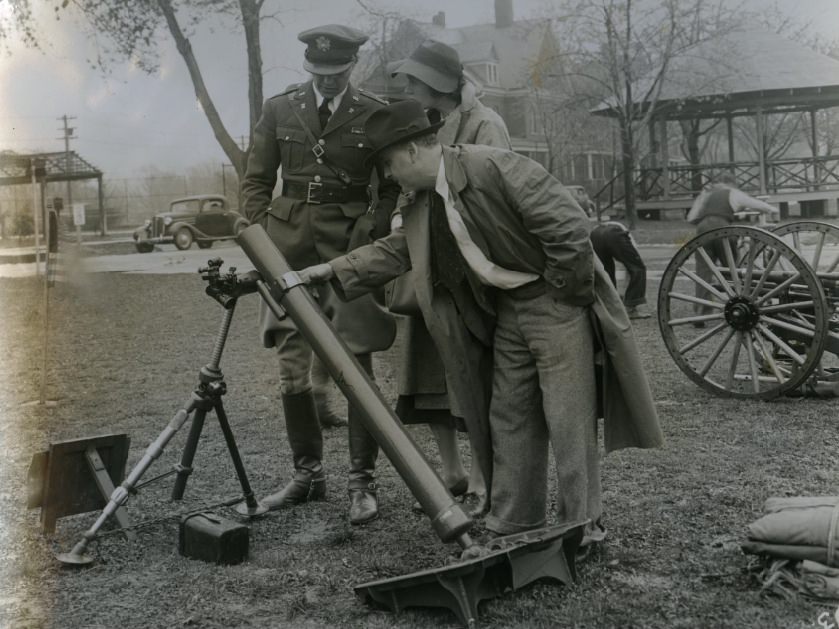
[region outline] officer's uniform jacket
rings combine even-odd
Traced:
[[[333,258],[370,241],[369,235],[374,225],[374,216],[390,212],[400,189],[394,182],[381,179],[378,194],[382,212],[368,212],[371,168],[363,162],[373,150],[364,132],[364,123],[371,113],[385,105],[384,101],[348,85],[337,110],[331,115],[325,128],[321,130],[313,87],[311,80],[268,99],[254,131],[254,141],[242,187],[244,213],[252,223],[260,223],[295,270]],[[386,349],[392,342],[396,329],[391,316],[371,301],[366,312],[333,320],[344,338],[357,353]],[[272,346],[271,331],[276,329],[276,320],[266,312],[260,314],[264,345]],[[280,174],[282,186],[277,197],[271,200]]]

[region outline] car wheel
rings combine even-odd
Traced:
[[[174,245],[180,250],[185,250],[189,249],[193,241],[193,234],[188,228],[182,227],[174,234]]]
[[[213,243],[213,241],[198,241],[197,244],[200,250],[201,249],[208,249],[212,247]]]
[[[154,247],[153,243],[143,242],[137,242],[135,246],[136,246],[136,250],[140,253],[148,253],[153,251]]]

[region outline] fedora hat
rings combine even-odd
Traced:
[[[423,42],[408,58],[389,64],[387,68],[391,75],[403,74],[414,77],[438,92],[445,93],[451,93],[457,91],[463,74],[463,70],[458,53],[454,48],[440,42],[430,39]]]
[[[377,110],[370,115],[364,126],[365,133],[374,150],[365,160],[365,164],[369,166],[379,157],[382,151],[394,145],[414,139],[437,131],[442,126],[443,121],[431,124],[421,104],[412,100],[405,100],[388,105]]]

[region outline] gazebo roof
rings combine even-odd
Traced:
[[[74,151],[70,151],[68,160],[68,154],[64,152],[25,154],[9,152],[0,152],[0,186],[31,183],[33,161],[35,165],[37,179],[47,181],[70,181],[97,178],[102,176],[102,172],[93,166]]]
[[[697,45],[674,59],[655,105],[656,112],[670,119],[701,116],[712,117],[752,113],[759,108],[765,113],[818,109],[839,106],[839,61],[770,31],[751,28],[732,30],[720,36]],[[606,101],[591,112],[600,115],[614,115],[613,102]],[[632,90],[637,95],[646,94],[650,84],[650,79],[640,81]],[[639,114],[647,110],[650,103],[639,103]]]

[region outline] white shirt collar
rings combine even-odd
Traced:
[[[347,84],[343,91],[337,95],[329,102],[328,107],[333,114],[337,110],[341,103],[343,97],[347,91],[349,84]],[[315,97],[316,105],[318,107],[320,106],[324,99],[323,95],[318,90],[314,81],[312,81],[312,85]]]

